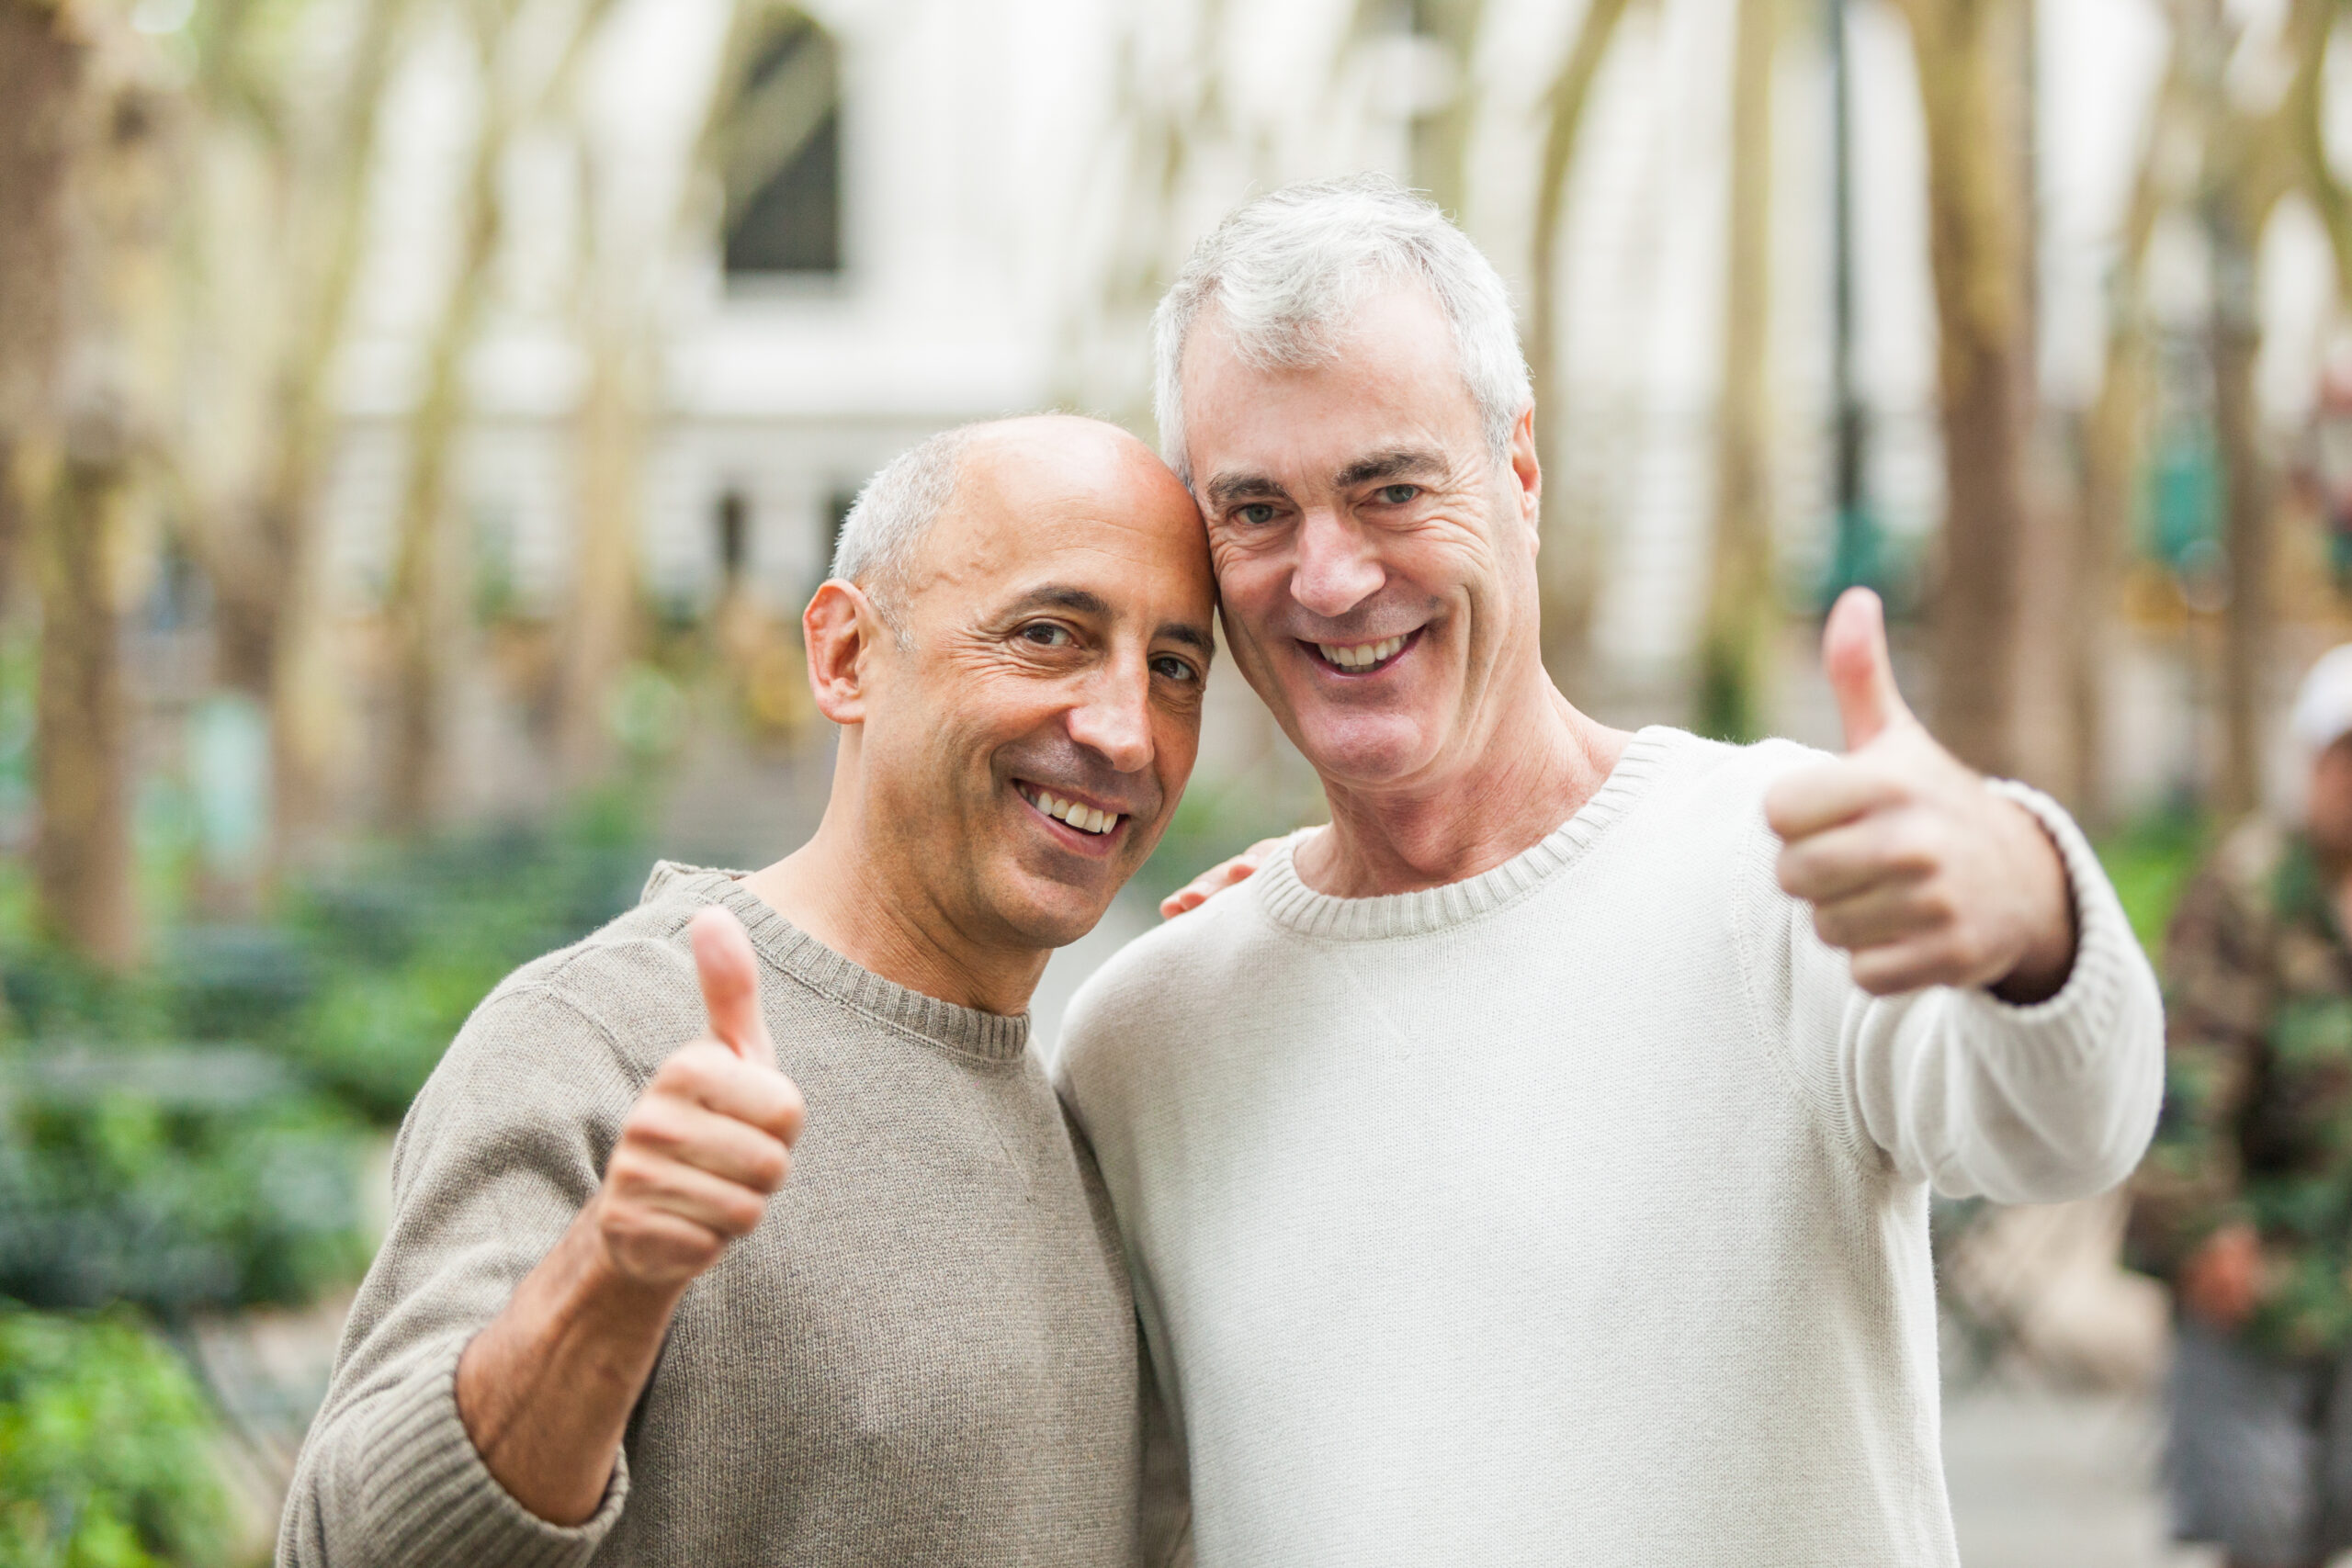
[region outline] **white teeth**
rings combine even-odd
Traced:
[[[1081,830],[1099,835],[1111,831],[1121,819],[1118,814],[1108,813],[1056,796],[1041,790],[1029,796],[1034,804],[1047,815]]]
[[[1355,669],[1370,667],[1390,658],[1403,648],[1406,637],[1395,637],[1373,644],[1348,646],[1317,644],[1317,648],[1329,661],[1341,668]]]

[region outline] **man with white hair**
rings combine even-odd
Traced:
[[[1159,310],[1156,338],[1163,447],[1204,512],[1233,658],[1323,780],[1331,824],[1276,847],[1251,877],[1133,943],[1073,1003],[1057,1077],[1098,1154],[1125,1236],[1152,1355],[1190,1460],[1193,1549],[1203,1567],[1464,1563],[1934,1565],[1957,1562],[1940,1467],[1928,1190],[2044,1202],[2102,1190],[2130,1172],[2154,1122],[2161,1084],[2159,998],[2115,897],[2076,828],[2046,798],[1964,769],[1910,716],[1894,684],[1874,597],[1842,600],[1824,636],[1849,753],[1714,744],[1665,727],[1619,733],[1578,712],[1541,665],[1535,560],[1540,489],[1530,388],[1500,278],[1435,209],[1382,178],[1285,188],[1245,206],[1200,243]]]
[[[288,1497],[277,1551],[280,1568],[553,1568],[581,1564],[1126,1568],[1141,1549],[1144,1412],[1134,1310],[1098,1175],[1029,1046],[1025,1008],[1050,951],[1085,933],[1156,843],[1190,773],[1211,646],[1212,574],[1190,497],[1141,442],[1095,421],[1045,416],[946,433],[891,463],[860,497],[803,622],[817,705],[842,728],[830,803],[811,840],[752,874],[659,864],[637,909],[507,978],[474,1013],[412,1109],[394,1153],[392,1229],[361,1290]]]
[[[2177,1316],[2167,1473],[2180,1537],[2222,1544],[2237,1568],[2313,1568],[2352,1544],[2352,644],[2325,654],[2304,679],[2290,724],[2309,769],[2300,823],[2257,816],[2233,828],[2185,892],[2166,937],[2170,1089],[2153,1149],[2135,1179],[2128,1260],[2174,1287]]]

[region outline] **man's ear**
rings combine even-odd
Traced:
[[[1534,424],[1534,409],[1532,403],[1521,415],[1513,429],[1509,454],[1514,491],[1521,516],[1532,534],[1539,533],[1542,480]]]
[[[865,710],[865,675],[870,672],[867,661],[879,640],[888,636],[880,616],[863,590],[853,583],[832,578],[820,585],[802,615],[808,678],[817,708],[831,721],[844,725],[862,723]]]

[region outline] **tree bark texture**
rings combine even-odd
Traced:
[[[1708,734],[1745,742],[1765,733],[1770,640],[1775,616],[1771,513],[1770,362],[1772,74],[1778,38],[1778,0],[1739,0],[1733,60],[1723,372],[1716,430],[1716,491],[1708,594],[1700,650],[1699,723]]]
[[[2018,644],[2020,628],[2018,567],[2028,525],[2024,463],[2033,376],[2022,249],[2027,240],[2013,81],[2017,30],[2026,19],[2018,0],[1907,0],[1928,146],[1930,257],[1939,327],[1939,375],[1947,494],[1941,571],[1935,604],[1936,733],[1962,760],[1991,773],[2014,773]]]

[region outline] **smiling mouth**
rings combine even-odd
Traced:
[[[1367,643],[1346,645],[1304,641],[1300,642],[1320,664],[1339,674],[1356,676],[1375,673],[1392,665],[1417,643],[1425,628],[1417,628],[1411,632]]]
[[[1114,831],[1127,818],[1124,814],[1111,813],[1063,797],[1024,781],[1015,781],[1016,789],[1031,806],[1046,816],[1077,831],[1097,836],[1106,836]]]

